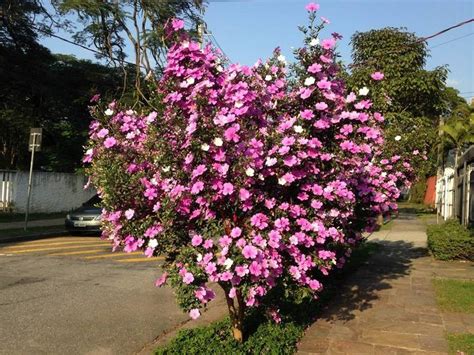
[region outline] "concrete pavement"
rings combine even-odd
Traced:
[[[375,233],[368,239],[381,243],[381,249],[369,259],[368,263],[360,268],[342,285],[339,293],[322,312],[316,321],[306,331],[298,346],[298,354],[421,354],[447,354],[448,346],[444,337],[446,332],[474,332],[474,319],[468,315],[442,313],[437,307],[432,281],[433,277],[453,277],[474,280],[474,263],[434,261],[426,252],[426,226],[415,215],[401,214],[393,223],[390,229]]]

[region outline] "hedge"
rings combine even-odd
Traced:
[[[431,225],[427,227],[428,243],[428,247],[434,257],[440,260],[453,260],[457,259],[474,260],[474,235],[473,230],[468,229],[460,224],[458,221],[453,219],[447,221],[443,224],[439,225]]]

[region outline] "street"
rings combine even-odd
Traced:
[[[189,318],[177,308],[171,288],[155,288],[154,281],[160,275],[159,260],[145,258],[139,253],[125,254],[121,252],[111,253],[109,243],[102,241],[97,237],[74,237],[70,236],[18,243],[0,244],[0,354],[131,354],[140,350],[159,335]]]

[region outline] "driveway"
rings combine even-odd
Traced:
[[[0,354],[132,354],[139,351],[158,336],[189,318],[177,308],[171,289],[154,287],[154,281],[161,273],[159,260],[151,261],[139,255],[118,253],[112,254],[108,245],[96,237],[63,237],[0,246]]]

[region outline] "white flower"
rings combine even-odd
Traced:
[[[320,41],[319,42],[319,38],[314,38],[309,42],[309,46],[315,47],[313,46],[319,45]]]
[[[151,184],[155,186],[158,185],[158,180],[157,182],[156,178],[152,178],[150,181]]]
[[[255,172],[253,168],[249,167],[248,167],[245,172],[247,176],[252,177],[253,177]]]
[[[188,48],[190,43],[187,41],[183,41],[182,44],[183,49],[184,48]]]
[[[259,180],[263,181],[265,179],[263,175],[264,174],[259,174],[258,177]]]
[[[208,144],[205,143],[201,145],[201,150],[206,151],[208,151],[210,147]]]
[[[157,240],[153,238],[154,239],[150,239],[148,243],[148,247],[155,248],[159,245],[158,244]]]
[[[202,261],[203,257],[203,256],[200,252],[197,256],[197,260],[196,258],[197,262],[198,262]]]
[[[296,133],[302,133],[304,131],[302,126],[297,125],[296,124],[293,128]]]
[[[271,81],[272,80],[272,76],[268,74],[268,75],[265,76],[265,80],[267,81]]]
[[[276,164],[277,163],[277,159],[275,158],[267,157],[266,160],[265,165],[268,166],[272,166]]]
[[[400,141],[401,140],[401,136],[400,135],[396,135],[398,136],[395,136],[394,140],[395,138],[395,141]]]
[[[86,152],[85,155],[92,155],[93,153],[93,148],[89,148]]]
[[[166,166],[162,168],[162,171],[165,172],[169,172],[170,170],[170,166]]]
[[[186,81],[187,84],[190,85],[194,84],[195,80],[194,77],[189,77]]]
[[[216,137],[213,141],[214,145],[219,147],[223,145],[223,141],[220,137]]]
[[[236,101],[234,105],[236,108],[239,108],[243,106],[243,102],[241,101]]]
[[[304,85],[306,86],[310,86],[314,84],[315,82],[315,78],[313,77],[307,77],[305,80]]]
[[[281,62],[286,64],[286,59],[284,55],[279,55],[277,58],[277,60]]]
[[[368,88],[364,86],[364,87],[359,90],[359,95],[364,96],[365,96],[369,93],[369,89]]]
[[[224,264],[223,264],[227,270],[229,270],[233,264],[234,263],[232,259],[228,258],[224,261]]]
[[[283,185],[287,184],[286,183],[286,179],[284,177],[280,177],[278,180],[278,184]]]
[[[105,115],[109,116],[113,115],[114,111],[113,110],[109,108],[109,110],[108,108],[105,112]]]
[[[217,71],[220,72],[224,71],[223,70],[223,67],[220,65],[217,66]]]

